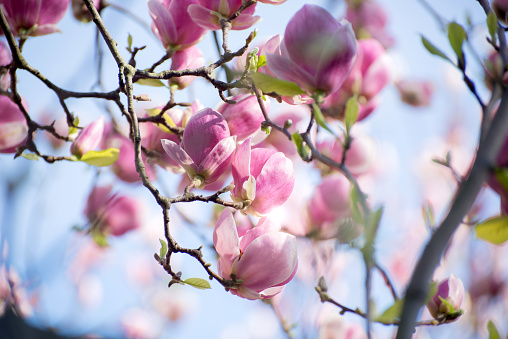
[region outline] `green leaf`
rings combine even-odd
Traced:
[[[107,148],[109,149],[98,151],[90,151],[84,154],[79,160],[94,166],[101,167],[109,166],[115,163],[118,158],[119,154],[119,149],[115,148]]]
[[[70,136],[78,133],[78,129],[75,127],[70,126],[68,130],[68,136]],[[73,124],[74,126],[78,126],[79,124],[79,118],[77,115],[73,120]]]
[[[495,37],[498,25],[497,17],[493,11],[490,11],[487,17],[487,24],[489,32],[490,35],[493,42],[495,42]]]
[[[497,217],[491,218],[475,226],[476,237],[496,245],[502,244],[508,240],[508,216],[501,216]]]
[[[462,48],[463,43],[466,37],[466,34],[464,28],[456,22],[453,22],[448,25],[448,38],[452,47],[452,48],[459,59],[463,59],[464,57],[463,53]]]
[[[453,62],[442,52],[423,36],[422,37],[422,42],[425,48],[432,54],[440,57],[452,63],[453,65]]]
[[[143,79],[138,79],[136,82],[136,84],[147,86],[158,87],[167,87],[162,81],[158,79],[142,78]]]
[[[497,179],[502,186],[505,190],[508,190],[508,168],[495,168],[494,171],[494,173]]]
[[[404,303],[404,299],[398,299],[380,315],[374,320],[378,322],[385,324],[393,324],[397,323],[400,318],[400,317]]]
[[[196,288],[199,289],[211,289],[211,287],[208,281],[204,279],[198,278],[189,278],[182,281],[181,282]]]
[[[489,339],[501,339],[501,336],[499,332],[494,324],[490,319],[487,325],[487,327],[489,334]]]
[[[255,73],[250,75],[251,79],[253,80],[255,85],[265,93],[274,92],[282,96],[290,96],[301,95],[307,93],[302,89],[301,89],[297,83],[292,82],[278,79],[263,73]]]
[[[96,244],[100,247],[106,247],[110,244],[108,244],[106,235],[101,232],[97,230],[91,232],[92,238]]]
[[[360,224],[364,225],[364,221],[363,214],[361,210],[360,194],[361,194],[356,186],[353,186],[353,188],[350,195],[351,203],[351,212],[353,220]]]
[[[348,132],[357,120],[359,111],[358,98],[356,94],[348,99],[345,110],[345,121],[346,129]]]
[[[258,63],[257,67],[259,68],[267,65],[266,56],[264,55],[260,55],[258,59]]]
[[[33,160],[37,161],[39,160],[39,156],[37,154],[31,153],[24,153],[20,155],[29,160]]]
[[[303,139],[299,132],[297,130],[296,132],[292,134],[292,139],[295,144],[297,148],[298,153],[303,160],[305,160],[309,159],[311,151],[308,145],[304,144]]]
[[[326,130],[334,135],[335,135],[334,131],[329,127],[325,119],[319,106],[315,103],[312,104],[313,109],[314,117],[317,123],[322,127],[326,129]]]
[[[128,49],[131,50],[132,48],[133,39],[131,35],[129,33],[128,36],[127,41],[128,45]]]
[[[159,240],[161,245],[160,252],[160,257],[161,259],[165,258],[166,254],[167,254],[168,248],[167,244],[164,240],[160,239]]]

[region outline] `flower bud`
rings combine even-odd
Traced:
[[[9,97],[0,95],[0,153],[16,153],[16,148],[24,144],[27,138],[28,129],[25,118],[18,105],[11,101]]]
[[[453,274],[450,277],[440,282],[437,288],[437,292],[428,303],[427,306],[429,313],[436,319],[440,319],[447,316],[451,313],[459,310],[464,296],[464,287],[462,281]]]
[[[82,130],[72,144],[70,149],[71,153],[79,158],[88,152],[94,150],[101,143],[104,129],[104,117],[102,116],[93,122],[88,126]]]

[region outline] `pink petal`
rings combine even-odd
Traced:
[[[243,12],[233,21],[232,26],[232,30],[243,30],[249,28],[258,22],[262,20],[261,18],[262,17],[249,15],[244,12]]]
[[[40,9],[39,13],[38,24],[39,26],[43,26],[47,24],[56,24],[62,19],[66,12],[68,6],[71,0],[52,0],[50,1],[46,0],[42,0]]]
[[[242,256],[233,268],[233,272],[238,278],[244,280],[243,285],[255,291],[261,291],[279,284],[285,281],[291,276],[297,264],[297,250],[296,239],[294,236],[281,232],[271,232],[262,235],[251,242],[244,251]]]
[[[194,23],[198,25],[203,28],[211,30],[220,30],[220,26],[218,17],[210,13],[210,9],[197,4],[193,4],[188,7],[188,13]]]
[[[268,66],[275,76],[280,79],[297,83],[302,89],[306,89],[310,87],[309,84],[313,84],[313,77],[305,70],[290,59],[286,57],[280,55],[274,54],[267,54],[266,57]]]
[[[251,150],[250,174],[257,178],[260,174],[270,157],[277,153],[275,150],[266,148],[256,148]]]
[[[257,238],[263,234],[278,231],[280,230],[281,226],[268,217],[263,217],[265,218],[260,219],[257,225],[253,228],[249,230],[241,237],[240,242],[240,249],[244,250],[253,240]]]
[[[192,179],[197,173],[197,167],[193,160],[189,156],[181,147],[174,142],[166,139],[162,139],[161,141],[164,149],[169,156],[183,167]]]
[[[198,166],[197,173],[205,178],[205,183],[210,184],[217,180],[231,165],[236,147],[236,136],[232,136],[221,140]]]
[[[159,1],[155,0],[149,0],[148,3],[148,8],[153,19],[153,23],[156,29],[156,35],[158,35],[162,42],[165,48],[169,48],[171,45],[176,43],[177,39],[177,33],[175,24],[172,16],[166,8]],[[153,31],[153,25],[152,28]]]
[[[241,197],[242,187],[243,183],[249,178],[250,172],[251,144],[250,146],[251,139],[249,137],[242,145],[238,146],[237,151],[233,159],[232,166],[232,173],[235,186],[234,193],[235,197]]]
[[[233,264],[240,254],[240,250],[239,245],[240,241],[238,235],[235,222],[231,211],[227,208],[225,208],[219,217],[213,232],[213,242],[216,250],[221,260],[221,271],[230,275],[231,269]]]

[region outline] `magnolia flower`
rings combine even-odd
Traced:
[[[292,162],[281,152],[277,152],[273,150],[262,148],[251,149],[251,140],[247,139],[243,144],[239,146],[233,160],[232,170],[235,188],[232,192],[232,199],[237,202],[243,201],[247,207],[245,211],[250,214],[256,216],[261,216],[269,213],[272,209],[281,205],[289,198],[294,187],[295,177]]]
[[[387,48],[393,45],[394,41],[393,37],[386,31],[387,21],[387,16],[385,10],[379,4],[372,0],[366,0],[358,1],[350,0],[347,9],[345,18],[351,23],[358,39],[372,38],[377,40],[386,48]]]
[[[431,101],[432,96],[434,89],[432,83],[427,81],[409,80],[402,80],[398,82],[397,81],[396,86],[399,91],[400,95],[402,101],[414,107],[429,106]]]
[[[220,19],[227,19],[233,15],[240,7],[243,4],[244,0],[198,0],[196,4],[189,5],[188,9],[188,13],[193,21],[198,25],[209,30],[221,30]],[[258,16],[253,16],[256,5],[254,4],[245,9],[241,14],[232,21],[232,30],[242,30],[250,27],[262,19]]]
[[[6,66],[10,64],[12,60],[12,58],[10,50],[7,46],[3,41],[0,41],[0,66]],[[4,90],[8,90],[10,86],[10,75],[7,68],[6,70],[5,68],[4,72],[0,71],[0,89]]]
[[[70,149],[72,154],[78,157],[82,156],[89,151],[93,150],[101,143],[104,129],[104,117],[102,116],[93,122],[88,126],[82,130],[72,144]]]
[[[222,115],[210,108],[205,108],[190,118],[185,128],[181,144],[179,145],[173,141],[164,139],[162,142],[164,149],[168,155],[185,169],[189,177],[194,183],[197,188],[201,189],[217,180],[230,166],[236,147],[236,136],[230,136],[230,132],[227,124]]]
[[[280,231],[280,227],[268,218],[262,218],[254,228],[246,232],[243,236],[239,238],[233,215],[229,209],[224,209],[221,214],[214,229],[213,240],[215,248],[219,256],[218,263],[218,272],[224,279],[232,279],[237,282],[236,286],[230,289],[231,293],[250,300],[270,298],[279,293],[295,274],[297,269],[297,252],[296,237]]]
[[[188,11],[189,6],[198,2],[198,0],[148,0],[148,8],[153,21],[152,26],[152,30],[156,36],[162,43],[164,48],[177,50],[187,48],[198,43],[204,36],[207,31],[194,23],[189,16]]]
[[[356,55],[356,40],[350,24],[345,20],[340,22],[333,18],[329,12],[322,8],[314,5],[306,5],[294,15],[287,25],[283,41],[280,46],[280,56],[278,53],[266,54],[267,62],[270,69],[278,78],[296,83],[310,94],[321,92],[327,95],[338,89],[347,77],[353,65]]]
[[[252,136],[256,139],[256,144],[263,140],[267,136],[265,132],[261,130],[261,123],[265,120],[255,95],[249,94],[242,94],[233,97],[232,100],[236,101],[236,104],[222,103],[216,110],[221,113],[227,122],[231,135],[237,136],[237,141],[241,142]],[[269,101],[265,101],[265,108],[269,113]]]
[[[16,153],[16,148],[24,144],[27,138],[28,129],[25,118],[18,105],[11,101],[10,97],[0,95],[0,153]]]
[[[171,70],[178,71],[188,69],[193,69],[204,66],[204,58],[202,53],[197,46],[191,46],[189,48],[175,52],[172,57]],[[179,89],[184,89],[197,77],[193,76],[184,76],[182,77],[174,77],[169,80],[170,85],[177,85]]]
[[[448,316],[452,312],[459,310],[464,296],[464,287],[462,281],[453,274],[450,277],[440,282],[437,288],[437,292],[428,303],[427,306],[430,314],[436,319]]]
[[[54,33],[60,31],[56,24],[63,18],[67,9],[70,0],[0,0],[0,5],[4,5],[7,20],[14,35],[22,35],[39,36]]]

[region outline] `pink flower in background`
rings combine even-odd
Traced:
[[[25,118],[19,107],[6,96],[0,95],[0,153],[16,153],[16,148],[24,144],[27,138],[28,129]]]
[[[358,39],[372,38],[377,40],[386,48],[391,47],[394,43],[393,37],[387,32],[386,27],[388,22],[386,13],[382,6],[372,0],[353,1],[349,1],[345,18],[351,23]]]
[[[162,144],[168,155],[185,169],[190,179],[194,181],[197,188],[201,189],[215,181],[230,167],[236,147],[236,137],[231,135],[226,121],[222,115],[210,108],[205,108],[190,118],[185,128],[182,141],[180,145],[170,140],[162,140]]]
[[[263,3],[268,4],[279,5],[287,1],[288,0],[259,0],[257,1]]]
[[[0,66],[5,66],[9,65],[12,61],[12,56],[9,47],[2,41],[0,41]],[[6,68],[4,73],[0,73],[0,89],[5,90],[5,91],[9,89],[10,85],[10,76],[9,72]]]
[[[283,204],[290,196],[294,186],[295,178],[293,166],[292,162],[282,153],[274,150],[262,148],[251,149],[251,140],[247,139],[243,144],[239,146],[233,160],[232,169],[235,188],[232,192],[232,199],[237,202],[242,201],[248,205],[245,211],[254,216],[261,216],[267,214],[273,209]]]
[[[266,133],[261,130],[261,124],[264,120],[264,117],[258,103],[255,95],[249,94],[243,94],[232,97],[232,100],[236,101],[236,104],[222,103],[216,110],[221,113],[227,122],[231,135],[237,136],[237,141],[241,142],[252,136],[256,140],[252,142],[256,144],[266,138]],[[268,100],[264,104],[268,114],[270,106]]]
[[[321,91],[326,94],[330,94],[339,88],[350,73],[356,57],[356,40],[350,24],[346,21],[337,21],[323,8],[313,5],[306,5],[294,15],[286,27],[284,39],[280,46],[280,54],[276,53],[267,54],[267,62],[270,69],[279,79],[295,82],[303,89],[312,94]]]
[[[348,77],[337,91],[328,96],[323,104],[324,111],[329,115],[342,119],[347,100],[354,95],[358,95],[359,105],[360,110],[358,116],[358,121],[362,120],[368,116],[376,107],[378,102],[377,95],[391,80],[390,63],[389,58],[383,46],[375,39],[358,40],[357,58],[353,68]]]
[[[203,66],[205,61],[202,53],[197,46],[191,46],[189,48],[175,52],[172,57],[171,70],[179,71],[181,70],[198,68]],[[193,76],[184,76],[182,77],[174,77],[169,80],[170,85],[174,84],[178,86],[178,89],[184,89],[197,77]]]
[[[120,236],[127,232],[141,227],[142,223],[142,207],[140,201],[126,196],[119,196],[115,194],[111,194],[112,186],[99,186],[94,188],[89,197],[85,209],[85,214],[91,223],[91,232],[98,231],[106,235],[110,234],[114,236]]]
[[[213,240],[215,248],[219,256],[218,263],[218,272],[223,278],[241,280],[236,289],[230,289],[231,293],[247,299],[268,299],[281,292],[284,287],[293,277],[296,272],[298,260],[296,237],[280,231],[280,227],[268,218],[262,218],[254,228],[246,232],[242,237],[238,236],[236,225],[230,209],[225,209],[221,214],[214,229]]]
[[[400,95],[402,101],[414,107],[429,106],[431,101],[434,90],[432,83],[428,81],[408,80],[402,80],[398,82],[397,81],[396,86],[399,91]]]
[[[462,303],[463,298],[464,294],[464,287],[462,281],[453,274],[450,277],[440,282],[437,288],[437,292],[432,299],[428,302],[427,307],[431,315],[436,319],[448,315],[452,310],[450,306],[454,308],[454,312],[455,311],[459,310]],[[441,300],[442,298],[446,303]]]
[[[233,15],[240,7],[244,1],[242,0],[198,0],[197,4],[193,4],[188,7],[188,12],[192,20],[198,25],[209,30],[221,30],[220,21],[221,18],[227,19]],[[258,16],[253,16],[256,5],[254,4],[243,11],[232,23],[232,30],[242,30],[250,27],[262,19]]]
[[[71,153],[79,158],[89,151],[91,151],[98,147],[102,140],[104,128],[104,117],[102,116],[93,122],[88,126],[82,130],[72,144],[70,149]]]
[[[69,4],[69,0],[0,0],[0,4],[4,5],[7,20],[14,35],[18,35],[27,34],[31,36],[39,36],[54,33],[60,31],[56,24],[63,18]]]
[[[152,26],[152,30],[156,36],[162,43],[165,49],[172,49],[177,50],[185,49],[196,44],[203,38],[207,31],[194,23],[189,16],[187,11],[189,6],[198,2],[198,0],[148,0],[148,8],[153,21]]]

